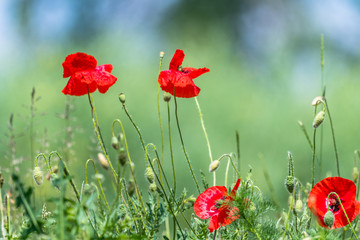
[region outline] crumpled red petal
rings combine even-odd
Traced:
[[[226,187],[222,186],[214,186],[207,189],[202,193],[199,195],[194,204],[194,209],[195,213],[198,217],[202,219],[206,219],[218,213],[218,209],[215,208],[215,206],[216,202],[222,198],[222,197],[227,196],[227,191]]]
[[[187,73],[189,77],[193,79],[199,77],[201,75],[210,71],[208,68],[203,68],[195,69],[197,68],[186,67],[188,68],[183,68],[183,72]]]
[[[77,72],[87,70],[95,70],[97,63],[96,59],[92,56],[87,54],[78,52],[78,53],[68,55],[62,65],[63,67],[64,72],[63,73],[63,77],[65,78],[69,77]]]
[[[158,81],[163,91],[170,93],[172,95],[174,95],[174,91],[177,98],[178,97],[187,98],[191,98],[197,96],[198,96],[199,92],[200,92],[200,88],[196,86],[191,78],[186,74],[179,71],[169,70],[165,70],[160,73]]]
[[[89,88],[89,92],[92,93],[97,89],[96,83],[94,82],[90,84],[89,85],[80,81],[77,78],[71,77],[67,84],[62,91],[65,95],[69,95],[80,96],[84,95],[88,93],[88,86]]]
[[[327,228],[324,222],[324,216],[327,211],[327,207],[326,202],[328,195],[332,192],[336,192],[342,200],[342,203],[351,223],[359,213],[360,207],[360,203],[355,199],[356,195],[356,187],[353,181],[344,178],[338,177],[328,177],[317,183],[311,191],[309,195],[308,206],[310,210],[317,218],[319,224],[323,227]],[[349,224],[344,213],[340,205],[338,212],[337,210],[334,214],[335,220],[332,229],[344,227]]]
[[[177,49],[170,63],[169,69],[172,70],[178,70],[178,67],[181,66],[182,63],[185,56],[184,52],[182,50],[178,49]]]

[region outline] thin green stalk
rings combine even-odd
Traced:
[[[201,123],[202,128],[204,133],[207,145],[209,153],[210,161],[211,164],[213,160],[212,155],[211,148],[207,133],[204,122],[203,117],[199,103],[197,99],[197,97],[194,98],[197,106]],[[213,186],[217,185],[216,184],[216,173],[214,170],[213,175]]]
[[[328,202],[330,196],[333,194],[336,195],[338,202],[339,203],[340,203],[342,209],[345,215],[351,229],[356,239],[358,239],[358,238],[353,227],[352,226],[347,214],[345,210],[341,200],[337,193],[335,192],[331,192],[330,194],[329,192],[326,203],[328,204],[329,200]],[[330,207],[329,204],[327,207],[329,212],[329,207]]]
[[[192,177],[195,183],[199,194],[201,193],[200,188],[193,171],[189,158],[186,152],[185,146],[183,140],[181,131],[179,122],[177,110],[177,106],[176,95],[174,94],[175,112],[176,121],[182,146],[185,157],[187,161],[188,166],[189,166]]]
[[[38,159],[41,155],[43,157],[46,163],[49,173],[51,174],[53,173],[52,169],[50,165],[50,161],[49,163],[50,160],[48,161],[44,153],[40,153],[36,156],[35,163],[35,167],[38,167]]]
[[[312,164],[312,187],[314,187],[315,183],[315,161],[316,145],[316,130],[317,130],[315,127],[313,134],[313,149]]]
[[[222,158],[227,157],[229,159],[234,169],[238,176],[238,178],[241,178],[240,174],[237,168],[236,167],[236,166],[231,156],[231,154],[223,154],[218,160],[219,162]]]
[[[160,84],[158,84],[157,95],[157,104],[158,116],[160,128],[161,136],[161,159],[160,159],[163,164],[164,154],[164,138],[162,122],[161,118],[160,105]],[[162,54],[160,54],[159,72],[160,75],[161,70],[162,62],[164,55]]]
[[[92,162],[95,173],[97,175],[98,173],[95,163],[93,159],[89,159],[86,161],[85,168],[85,183],[88,184],[87,171],[87,167],[89,162]],[[108,209],[109,211],[110,209],[110,208],[107,200],[103,190],[102,184],[99,178],[97,178],[98,183],[102,194],[103,196],[103,198]]]
[[[238,166],[239,172],[241,168],[239,167],[241,167],[240,160],[240,138],[239,133],[236,129],[236,134],[235,132],[236,138],[236,144],[237,154]]]
[[[114,168],[113,167],[109,157],[106,150],[104,142],[101,135],[101,132],[97,118],[96,110],[93,99],[88,89],[88,98],[91,109],[92,122],[93,122],[94,129],[98,139],[98,141],[102,150],[111,169],[112,170],[115,181],[117,184],[117,180],[118,176]]]
[[[10,197],[8,193],[6,196],[7,209],[7,213],[8,227],[8,237],[9,235],[11,239],[11,221],[10,206]]]
[[[171,137],[171,132],[170,115],[170,111],[169,102],[167,102],[168,121],[168,129],[169,137],[170,153],[172,167],[173,177],[174,190],[174,194],[176,194],[176,178],[174,162],[173,153]]]
[[[4,207],[3,209],[2,194],[2,188],[0,185],[0,205],[1,221],[1,230],[3,238],[4,240],[5,238],[5,224],[3,211]]]
[[[291,210],[292,209],[294,205],[294,201],[295,197],[293,197],[291,203],[290,203],[288,212],[287,217],[285,228],[285,231],[284,231],[282,239],[285,239],[285,237],[287,230],[290,216]],[[294,187],[293,193],[297,192],[296,191],[296,184]]]
[[[127,140],[124,128],[122,123],[119,119],[115,119],[114,122],[118,122],[121,128],[121,130],[123,134],[124,138],[125,148],[127,153],[129,164],[128,163],[130,170],[131,174],[134,181],[136,192],[137,197],[140,202],[141,202],[143,209],[146,215],[146,210],[145,205],[142,198],[135,176],[135,174],[131,166],[132,165],[132,161],[130,156],[128,147]]]
[[[331,116],[327,101],[326,97],[325,100],[325,104],[326,106],[329,119],[331,128],[333,142],[335,154],[336,159],[337,173],[339,177],[341,176],[340,173],[339,159],[338,156],[337,147],[336,143],[335,138],[334,128]]]
[[[298,121],[298,123],[306,138],[308,142],[311,149],[313,150],[313,144],[306,129],[304,125],[301,121]]]
[[[226,167],[225,178],[225,186],[227,186],[227,182],[228,174],[230,163],[230,159],[229,157],[228,162]]]

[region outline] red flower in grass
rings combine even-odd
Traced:
[[[348,217],[351,223],[359,213],[360,207],[360,203],[355,199],[356,195],[356,187],[353,181],[339,177],[329,177],[322,180],[315,185],[309,194],[308,205],[309,208],[314,215],[317,216],[318,223],[323,227],[327,228],[327,226],[324,222],[324,216],[328,210],[327,206],[329,205],[329,210],[333,213],[334,221],[332,229],[344,227],[348,224],[348,221],[337,197],[335,194],[331,194],[327,202],[328,195],[332,192],[337,193]]]
[[[222,226],[228,225],[239,217],[238,212],[238,208],[231,205],[231,201],[232,202],[240,183],[240,179],[238,179],[233,189],[229,195],[225,186],[214,186],[207,189],[202,193],[198,197],[195,202],[194,207],[195,214],[202,219],[206,219],[210,217],[209,229],[211,233],[212,232]]]
[[[89,89],[90,94],[91,93],[98,89],[100,93],[104,93],[116,82],[117,78],[110,74],[113,68],[111,64],[97,66],[97,61],[93,56],[83,53],[77,53],[68,55],[62,65],[64,70],[63,77],[65,78],[70,77],[69,81],[65,87],[62,91],[65,95],[72,95],[79,96],[87,94]]]
[[[159,76],[158,81],[163,91],[167,92],[173,95],[175,90],[175,96],[183,98],[191,98],[197,96],[201,89],[194,84],[193,79],[198,77],[203,74],[210,71],[208,68],[201,68],[197,69],[188,67],[186,68],[182,68],[181,65],[185,56],[182,50],[177,49],[170,63],[169,70],[161,71]]]

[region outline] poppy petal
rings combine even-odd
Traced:
[[[103,64],[105,65],[100,65],[95,68],[95,71],[107,71],[105,72],[111,73],[113,69],[113,68],[112,64]]]
[[[64,72],[63,73],[63,77],[65,78],[69,77],[79,71],[90,70],[94,70],[97,64],[97,63],[96,59],[92,56],[87,54],[78,52],[78,53],[68,55],[65,59],[65,60],[62,64]]]
[[[226,187],[222,186],[214,186],[207,189],[202,193],[199,195],[194,204],[194,209],[195,213],[198,217],[202,219],[206,219],[218,213],[218,209],[215,206],[217,201],[221,199],[226,196],[227,196],[227,191]]]
[[[67,84],[62,91],[65,95],[69,95],[80,96],[84,95],[88,93],[88,87],[89,89],[89,93],[90,93],[94,92],[97,88],[95,82],[88,85],[88,84],[82,82],[75,78],[71,77],[68,82]]]
[[[210,233],[214,231],[215,230],[217,230],[220,226],[219,222],[218,221],[218,217],[219,216],[216,215],[212,216],[210,220],[208,229],[210,230]]]
[[[198,68],[200,69],[193,68],[187,67],[189,68],[183,68],[183,72],[187,73],[189,77],[193,79],[196,78],[205,73],[209,72],[211,71],[207,68]]]
[[[238,190],[241,180],[240,178],[239,178],[236,183],[230,194],[230,197],[234,198],[236,195],[236,191]]]
[[[185,56],[184,52],[182,50],[178,49],[177,49],[170,63],[169,69],[172,70],[178,70],[178,67],[181,66],[182,63]]]

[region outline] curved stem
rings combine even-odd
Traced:
[[[169,137],[170,153],[172,168],[173,175],[174,189],[174,194],[176,194],[176,178],[174,162],[173,153],[171,137],[171,132],[170,115],[170,111],[169,102],[167,102],[168,119],[168,127]]]
[[[38,159],[41,155],[43,157],[46,163],[49,173],[52,174],[53,172],[49,162],[50,162],[50,158],[49,161],[47,159],[44,153],[40,153],[36,156],[35,163],[35,167],[39,166],[38,165]]]
[[[232,165],[238,176],[238,178],[241,178],[239,171],[238,171],[234,162],[231,156],[231,154],[223,154],[218,160],[220,161],[222,158],[227,157],[229,157],[227,158],[231,161]]]
[[[92,162],[95,173],[97,175],[98,173],[95,163],[93,159],[89,159],[86,161],[85,168],[85,183],[88,184],[87,171],[88,163],[91,162]],[[107,200],[103,190],[102,184],[99,178],[97,178],[98,183],[100,188],[100,190],[103,196],[103,198],[108,209],[109,211],[110,209],[110,208]]]
[[[200,188],[197,181],[192,168],[189,158],[186,152],[185,146],[183,140],[182,135],[178,118],[177,107],[177,105],[176,96],[174,92],[175,113],[176,121],[178,129],[181,142],[184,154],[187,161],[188,166],[189,166],[192,177],[195,183],[199,194],[201,193]]]
[[[204,122],[203,117],[200,106],[198,102],[197,97],[194,98],[197,106],[201,123],[202,128],[204,133],[207,145],[209,153],[210,160],[210,164],[213,160],[212,155],[211,148],[207,133]],[[213,186],[217,185],[216,184],[216,173],[214,170],[213,175]]]
[[[101,135],[101,132],[97,118],[96,110],[93,99],[88,89],[88,98],[91,109],[92,120],[94,128],[96,134],[101,148],[111,169],[112,170],[115,181],[117,184],[117,180],[118,176],[114,168],[113,167],[109,157],[106,150],[104,142]]]

